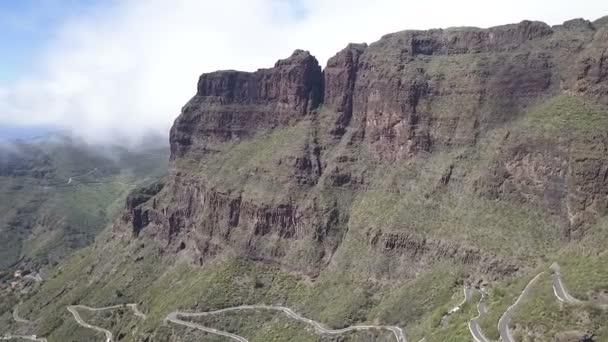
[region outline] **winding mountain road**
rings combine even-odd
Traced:
[[[35,335],[5,335],[7,336],[0,337],[0,340],[7,340],[18,339],[22,339],[39,342],[48,342],[46,338],[39,338]]]
[[[243,342],[248,342],[248,340],[238,335],[233,334],[215,329],[202,326],[202,325],[190,322],[184,321],[179,319],[180,313],[174,312],[168,315],[166,319],[169,322],[177,324],[196,329],[209,333],[217,335],[227,337],[236,341]]]
[[[482,290],[477,290],[481,293],[481,297],[477,305],[478,315],[469,321],[468,326],[470,333],[472,337],[475,342],[491,342],[483,333],[478,321],[480,316],[488,312],[487,307],[483,301],[485,298],[486,294],[484,289],[480,289]]]
[[[511,320],[513,313],[520,302],[528,293],[531,287],[545,272],[541,272],[532,279],[526,286],[514,304],[511,305],[503,314],[499,320],[498,325],[498,330],[500,335],[501,341],[506,342],[515,342],[512,336],[509,328],[509,324]]]
[[[31,324],[32,322],[32,321],[25,319],[19,316],[18,311],[19,303],[14,309],[12,313],[13,318],[15,322],[25,324]]]
[[[43,342],[48,342],[46,338],[40,338],[36,336],[38,335],[15,335],[10,334],[0,337],[0,340],[23,339],[32,341]],[[19,303],[15,308],[12,313],[13,318],[17,323],[26,324],[32,324],[33,322],[29,320],[20,317],[18,313],[18,308],[21,303]]]
[[[62,182],[51,184],[43,185],[43,188],[46,189],[61,187],[69,186],[73,183],[74,179],[81,178],[89,175],[99,170],[97,169],[99,168],[95,168],[87,172],[82,173],[82,174],[70,177],[64,182]]]
[[[186,321],[180,318],[188,318],[214,315],[228,312],[252,310],[269,310],[280,311],[290,318],[302,322],[311,326],[320,334],[338,335],[353,331],[372,330],[384,330],[392,332],[397,342],[408,342],[402,328],[395,326],[359,325],[338,329],[329,329],[318,322],[300,315],[289,308],[281,306],[263,305],[242,305],[218,310],[196,313],[175,311],[169,314],[165,320],[169,322],[220,336],[226,337],[239,342],[250,342],[245,338],[235,334],[211,328],[192,322]],[[477,305],[478,314],[468,322],[468,326],[470,334],[475,342],[492,342],[483,333],[478,321],[483,314],[487,313],[488,309],[484,301],[487,295],[485,290],[465,286],[463,290],[464,300],[449,312],[453,313],[460,310],[461,306],[470,300],[474,291],[481,293],[481,297]],[[103,333],[105,337],[105,342],[113,342],[113,334],[108,330],[85,322],[77,311],[79,309],[97,312],[125,308],[131,309],[136,317],[147,319],[146,315],[138,309],[137,304],[122,304],[99,308],[94,308],[82,305],[67,306],[68,311],[72,314],[79,325]],[[546,272],[540,272],[525,287],[515,302],[501,316],[497,325],[501,342],[514,342],[509,328],[509,324],[516,308],[524,297],[529,293],[531,286]],[[584,303],[569,294],[562,281],[559,264],[555,263],[550,267],[553,271],[552,277],[554,294],[559,301],[572,304],[579,304]],[[0,340],[18,339],[18,338],[41,342],[49,342],[44,338],[39,338],[35,335],[28,336],[24,335],[4,335]],[[18,305],[13,312],[13,317],[17,323],[32,323],[18,316]]]
[[[96,326],[90,324],[84,321],[79,314],[77,309],[81,309],[96,312],[118,309],[128,307],[133,311],[135,315],[143,319],[146,319],[146,316],[137,308],[137,304],[121,304],[117,305],[99,308],[93,308],[86,306],[82,305],[78,305],[68,306],[67,309],[74,317],[78,324],[86,328],[91,329],[103,333],[106,337],[105,342],[113,342],[113,334],[109,330]]]
[[[514,304],[509,307],[501,317],[498,323],[500,338],[501,342],[514,342],[509,327],[510,320],[516,307],[522,299],[529,292],[530,288],[545,272],[541,272],[530,281],[524,289]],[[560,267],[556,262],[551,266],[552,274],[552,284],[554,295],[559,301],[570,304],[583,304],[584,302],[570,295],[563,283],[561,276]],[[483,301],[486,295],[482,288],[481,292],[482,296],[477,306],[478,315],[469,321],[469,330],[474,341],[477,342],[492,342],[483,333],[478,322],[479,318],[488,311],[487,307]]]
[[[584,302],[577,299],[570,295],[564,285],[562,281],[561,274],[561,270],[560,266],[555,262],[551,267],[553,272],[552,277],[552,285],[554,293],[557,299],[562,302],[570,304],[581,304]]]
[[[100,332],[104,334],[106,338],[105,341],[108,342],[112,342],[113,340],[113,335],[109,330],[96,326],[91,325],[85,322],[81,317],[77,310],[77,308],[85,309],[89,309],[90,308],[78,305],[76,306],[68,306],[67,309],[73,316],[79,325],[80,325],[86,328],[94,330]]]
[[[270,310],[281,311],[289,317],[293,319],[311,325],[318,333],[325,334],[335,335],[353,331],[372,330],[386,330],[392,332],[397,342],[407,342],[404,331],[400,327],[390,326],[358,325],[340,329],[329,329],[325,327],[320,323],[302,316],[296,313],[292,310],[286,307],[278,306],[256,305],[243,305],[219,310],[197,313],[177,312],[173,312],[167,316],[167,321],[197,329],[222,336],[228,337],[240,342],[247,342],[249,341],[240,336],[208,328],[201,325],[181,320],[177,317],[198,317],[212,315],[234,311],[257,310]]]
[[[464,297],[462,301],[456,306],[454,307],[446,313],[444,314],[441,320],[441,325],[445,325],[449,323],[449,318],[454,314],[461,310],[462,306],[472,299],[473,290],[472,287],[468,286],[464,285],[466,286],[463,286],[463,291]]]
[[[454,313],[460,310],[463,305],[469,301],[472,297],[473,290],[472,288],[468,286],[464,286],[463,289],[464,298],[463,299],[457,306],[450,310],[451,311],[447,314],[450,314]]]

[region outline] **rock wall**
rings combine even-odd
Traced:
[[[339,118],[351,118],[366,144],[379,159],[388,160],[408,159],[417,155],[449,147],[475,144],[480,134],[498,125],[514,120],[530,105],[566,90],[571,90],[605,100],[606,90],[606,50],[608,43],[606,26],[597,27],[587,21],[572,21],[560,26],[550,27],[543,23],[525,21],[519,24],[485,29],[468,28],[422,31],[406,31],[388,35],[370,46],[350,46],[331,59],[326,70],[325,105],[340,113]],[[344,119],[339,119],[339,128]]]
[[[263,201],[209,186],[204,177],[179,168],[179,160],[205,161],[206,156],[223,151],[228,144],[305,120],[314,121],[306,153],[296,156],[295,171],[289,180],[330,197],[341,191],[355,192],[366,189],[365,170],[353,150],[364,151],[381,163],[408,160],[454,147],[475,146],[488,131],[515,121],[532,106],[554,96],[565,93],[608,103],[608,20],[597,21],[573,20],[557,26],[531,21],[486,29],[467,28],[421,31],[406,31],[390,34],[373,44],[351,44],[331,58],[323,72],[315,58],[307,52],[299,50],[273,67],[252,72],[220,71],[201,75],[196,94],[184,107],[171,130],[171,149],[174,168],[167,186],[155,198],[132,199],[123,220],[133,226],[133,235],[148,234],[167,241],[169,249],[191,253],[202,262],[209,256],[227,250],[251,258],[275,262],[313,274],[318,267],[329,260],[342,239],[340,225],[347,225],[349,204],[325,205],[322,210],[314,206],[316,195],[307,196],[307,201]],[[540,141],[510,144],[501,151],[499,161],[475,184],[481,196],[534,203],[561,217],[574,228],[605,214],[608,189],[605,146],[596,145],[600,157],[581,157],[573,148]],[[490,265],[481,271],[502,274],[516,272],[517,266],[479,250],[402,235],[385,235],[369,239],[370,246],[417,258],[439,259],[449,258],[465,264]],[[329,126],[320,123],[321,114],[329,116]],[[441,181],[446,185],[451,178],[448,173]]]
[[[316,59],[307,52],[298,49],[291,57],[277,62],[273,68],[259,70],[253,73],[234,71],[220,71],[202,75],[199,80],[196,95],[183,107],[181,115],[176,119],[170,135],[172,159],[183,157],[187,152],[204,153],[221,148],[221,143],[234,139],[241,139],[263,130],[288,125],[311,113],[321,102],[323,94],[322,70]]]
[[[209,188],[205,182],[199,178],[185,175],[176,175],[161,193],[142,204],[132,198],[139,199],[147,197],[137,194],[130,196],[123,221],[131,226],[133,235],[138,236],[142,234],[167,242],[167,251],[172,253],[184,251],[202,263],[220,252],[232,253],[239,256],[279,264],[312,275],[318,274],[319,268],[315,266],[336,248],[335,239],[327,236],[336,233],[330,229],[335,223],[339,214],[337,208],[311,208],[304,204],[291,202],[268,204],[249,200],[238,194],[224,192],[219,189]],[[309,259],[287,264],[288,259],[297,258],[297,241],[305,241],[307,250],[314,255]]]
[[[440,29],[424,31],[406,31],[390,34],[373,44],[352,44],[330,59],[323,73],[314,56],[298,49],[291,57],[276,63],[275,67],[254,72],[222,71],[201,75],[196,96],[184,107],[171,132],[173,158],[181,157],[188,150],[211,151],[215,142],[242,138],[264,129],[287,125],[309,114],[321,104],[335,113],[334,133],[340,135],[349,127],[357,130],[362,140],[380,160],[394,160],[411,158],[418,154],[449,147],[475,144],[480,133],[516,118],[531,105],[565,91],[591,96],[606,102],[608,69],[608,26],[600,19],[596,24],[583,20],[574,20],[552,27],[540,22],[529,21],[486,29],[470,28]]]
[[[478,184],[480,194],[494,199],[501,198],[522,203],[529,203],[539,206],[560,217],[565,225],[564,233],[566,237],[579,237],[584,231],[584,225],[593,222],[608,212],[608,141],[591,139],[573,144],[561,145],[549,140],[526,140],[516,136],[505,143],[506,147],[500,153],[500,157],[494,166]]]

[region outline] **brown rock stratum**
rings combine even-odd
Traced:
[[[200,263],[225,250],[255,259],[276,263],[314,275],[329,263],[347,233],[352,196],[362,189],[369,189],[367,168],[353,151],[364,150],[374,163],[412,162],[439,152],[479,145],[488,131],[506,127],[539,103],[564,94],[608,106],[608,19],[591,22],[579,19],[555,26],[529,21],[486,29],[460,28],[390,33],[374,44],[351,44],[331,58],[323,71],[311,54],[297,49],[290,58],[278,61],[273,68],[253,72],[221,71],[201,75],[195,96],[183,107],[170,132],[172,171],[164,187],[158,186],[130,196],[124,220],[132,225],[134,235],[146,234],[166,241],[169,250],[190,252]],[[474,182],[479,197],[529,203],[562,219],[563,239],[583,234],[585,225],[606,213],[608,185],[607,139],[590,136],[588,143],[545,139],[507,133],[496,160]],[[302,144],[287,155],[268,156],[275,164],[260,166],[241,176],[248,182],[266,178],[283,189],[278,196],[255,196],[236,185],[220,186],[209,179],[223,176],[183,167],[182,162],[207,163],[242,141],[282,129],[298,127],[303,122],[310,122]],[[476,265],[485,274],[508,274],[517,271],[517,263],[473,247],[407,232],[391,232],[372,226],[364,239],[367,247],[386,255],[397,254],[418,262],[447,258],[469,265]],[[438,191],[449,184],[457,172],[452,165],[437,181]]]

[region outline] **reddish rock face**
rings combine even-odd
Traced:
[[[355,83],[357,79],[357,73],[359,69],[359,59],[367,47],[367,44],[350,44],[349,46],[330,59],[324,71],[325,83],[325,88],[324,103],[327,108],[336,112],[337,116],[333,133],[340,135],[344,133],[351,120],[353,105],[353,95]]]
[[[253,183],[261,175],[271,175],[276,183],[298,194],[289,200],[273,198],[247,198],[238,188],[224,189],[208,184],[208,176],[177,168],[157,201],[148,199],[146,194],[130,200],[125,220],[132,223],[135,236],[142,232],[160,237],[177,250],[196,250],[200,256],[212,255],[231,248],[257,260],[273,261],[314,274],[317,267],[330,259],[348,228],[350,202],[357,192],[368,190],[369,157],[386,162],[413,159],[450,148],[476,145],[486,133],[496,128],[510,125],[533,106],[557,95],[580,96],[608,104],[608,18],[593,22],[576,19],[554,27],[531,21],[486,29],[467,28],[421,31],[406,31],[390,34],[373,44],[351,44],[330,59],[324,71],[308,52],[297,50],[291,57],[277,62],[273,68],[253,72],[221,71],[201,75],[196,94],[184,107],[171,130],[172,160],[205,161],[207,154],[226,151],[231,142],[307,120],[301,146],[291,147],[288,157],[275,165],[263,165],[247,171],[242,178]],[[605,142],[601,138],[582,143],[581,147],[555,140],[512,139],[501,146],[492,165],[470,180],[477,195],[533,204],[563,219],[565,237],[607,212],[608,177]],[[518,266],[481,250],[413,234],[396,234],[387,230],[370,239],[369,246],[390,254],[421,260],[448,258],[467,264],[493,264],[481,272],[503,274],[515,272]],[[459,169],[456,161],[437,181],[445,187],[451,182],[452,171]],[[279,177],[273,167],[289,165]],[[303,254],[310,256],[310,260],[299,262]],[[378,163],[384,168],[391,163]]]
[[[527,202],[546,209],[553,214],[561,217],[567,228],[565,234],[580,237],[582,226],[606,214],[608,210],[606,195],[608,191],[608,141],[592,140],[565,145],[556,145],[554,141],[542,140],[533,140],[516,137],[505,141],[505,147],[493,169],[479,182],[481,194],[495,198],[502,198],[517,202]]]
[[[276,105],[277,113],[280,120],[289,121],[291,116],[299,116],[307,114],[321,102],[321,68],[315,58],[305,51],[296,50],[291,57],[277,62],[272,69],[262,69],[252,73],[233,71],[220,71],[202,75],[199,79],[196,96],[204,97],[211,102],[217,101],[221,105],[237,104],[242,105]]]
[[[220,71],[202,75],[199,80],[196,95],[184,107],[171,130],[171,150],[173,159],[182,156],[189,151],[201,153],[215,149],[217,144],[232,139],[242,138],[262,130],[287,125],[307,115],[321,103],[323,90],[322,71],[316,59],[307,52],[297,49],[290,58],[278,61],[272,69],[261,69],[253,73],[234,71]]]
[[[602,56],[585,48],[588,44],[608,47],[607,40],[601,38],[590,23],[574,25],[574,23],[552,28],[542,23],[524,22],[516,25],[510,25],[483,30],[466,28],[449,30],[406,31],[385,36],[382,40],[369,46],[358,59],[353,96],[353,120],[364,130],[365,142],[378,158],[388,160],[407,159],[419,154],[448,147],[474,144],[481,132],[516,118],[527,107],[543,98],[555,95],[569,85],[574,85],[578,91],[587,91],[583,84],[594,83],[593,95],[600,95],[608,88],[604,82]],[[572,63],[577,57],[582,59],[580,65]],[[573,70],[581,67],[589,72],[577,72]],[[582,56],[592,54],[591,59]]]
[[[359,134],[377,158],[387,160],[409,159],[419,154],[454,146],[470,145],[475,143],[479,134],[491,128],[516,118],[530,105],[566,90],[593,96],[605,102],[608,89],[606,83],[607,72],[606,51],[608,44],[606,27],[583,20],[574,20],[552,28],[543,23],[526,21],[519,24],[496,27],[488,29],[465,28],[423,31],[406,31],[387,35],[371,46],[351,45],[331,59],[325,71],[325,106],[337,112],[335,132],[342,132],[349,123]]]
[[[608,70],[608,26],[599,21],[594,23],[579,19],[552,27],[542,23],[529,21],[487,29],[467,28],[421,31],[405,31],[387,35],[372,45],[352,44],[330,59],[323,74],[315,58],[307,52],[298,50],[290,57],[276,63],[275,67],[254,72],[222,71],[201,75],[195,97],[184,107],[171,132],[171,141],[174,158],[192,150],[202,152],[215,149],[218,142],[244,137],[261,130],[286,125],[308,114],[321,103],[335,114],[333,133],[340,136],[349,127],[355,130],[378,159],[391,160],[405,159],[451,146],[473,145],[480,134],[488,129],[517,118],[527,107],[547,97],[566,91],[593,96],[606,102]]]

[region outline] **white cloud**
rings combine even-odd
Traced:
[[[124,138],[132,142],[150,132],[166,133],[182,105],[194,94],[199,73],[222,69],[254,70],[260,67],[269,67],[279,58],[287,57],[295,48],[308,49],[323,63],[349,42],[372,42],[386,33],[409,28],[427,28],[465,25],[482,27],[520,21],[527,18],[543,20],[554,24],[573,17],[595,18],[608,12],[608,5],[601,1],[584,1],[573,5],[570,0],[538,1],[525,0],[499,1],[465,0],[461,1],[441,0],[414,1],[408,0],[229,0],[217,1],[194,0],[121,0],[114,5],[67,20],[30,72],[14,83],[0,87],[0,124],[48,124],[65,128],[92,142],[109,142]]]

